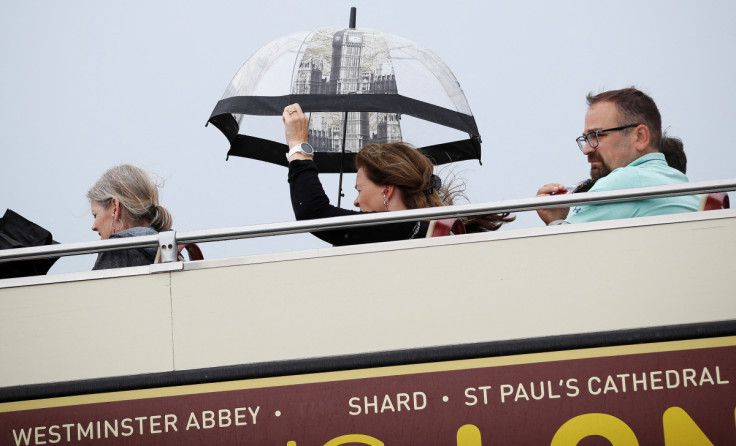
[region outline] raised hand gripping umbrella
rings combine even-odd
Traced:
[[[244,116],[280,116],[287,105],[298,101],[305,113],[310,113],[309,141],[316,151],[314,161],[322,173],[355,172],[354,159],[356,153],[366,144],[407,141],[412,142],[414,137],[406,137],[402,117],[411,117],[468,134],[468,138],[418,147],[437,164],[481,158],[481,138],[463,91],[447,65],[431,51],[405,39],[371,30],[355,28],[355,8],[352,8],[350,28],[326,28],[289,35],[267,44],[250,57],[236,74],[208,120],[224,133],[230,144],[228,155],[240,156],[286,166],[288,147],[283,143],[256,136],[259,128],[244,128]]]

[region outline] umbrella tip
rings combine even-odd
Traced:
[[[356,7],[351,7],[350,16],[349,28],[351,29],[355,29],[356,27]]]

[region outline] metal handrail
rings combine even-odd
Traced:
[[[400,211],[372,213],[360,215],[290,222],[244,226],[209,230],[175,232],[169,231],[154,235],[76,243],[59,244],[39,247],[0,250],[0,263],[11,261],[86,254],[124,249],[157,247],[163,244],[170,247],[172,236],[175,243],[198,243],[322,231],[354,227],[360,227],[386,223],[397,223],[411,221],[490,214],[495,213],[528,211],[538,209],[584,204],[596,204],[649,198],[731,191],[736,190],[736,179],[723,180],[597,192],[536,197],[495,202],[426,208]]]

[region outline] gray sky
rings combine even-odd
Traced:
[[[691,182],[736,177],[736,151],[728,130],[734,123],[736,64],[736,3],[729,1],[453,1],[243,1],[18,1],[0,0],[0,212],[9,207],[50,230],[59,242],[79,242],[97,239],[85,194],[105,169],[120,163],[133,163],[158,174],[166,181],[161,202],[173,212],[176,231],[184,231],[292,221],[285,168],[243,158],[224,159],[229,145],[217,128],[203,126],[233,76],[253,52],[274,39],[295,32],[331,26],[347,27],[350,7],[357,6],[357,27],[374,29],[409,39],[434,51],[449,65],[465,92],[483,138],[483,166],[472,160],[454,166],[466,178],[472,203],[531,197],[544,182],[574,183],[587,177],[588,164],[573,140],[582,133],[586,93],[635,85],[652,96],[659,106],[666,131],[684,140]],[[206,259],[327,246],[310,235],[203,244]],[[94,255],[60,259],[50,272],[91,270]],[[542,225],[535,215],[526,213],[502,230]],[[330,199],[336,200],[337,175],[322,175]],[[354,176],[346,178],[344,207],[352,207]],[[416,143],[420,136],[405,135],[405,140]]]

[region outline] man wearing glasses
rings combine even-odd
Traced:
[[[590,192],[682,183],[689,181],[684,174],[668,166],[664,156],[659,150],[662,138],[661,117],[656,104],[649,96],[633,87],[586,96],[589,107],[585,117],[585,129],[583,135],[576,139],[578,146],[591,165],[591,178],[596,181]],[[633,201],[603,204],[580,205],[571,208],[538,209],[538,214],[546,224],[573,223],[697,211],[700,197],[689,195],[685,196],[637,200]],[[537,196],[569,192],[564,185],[552,183],[539,188]]]

